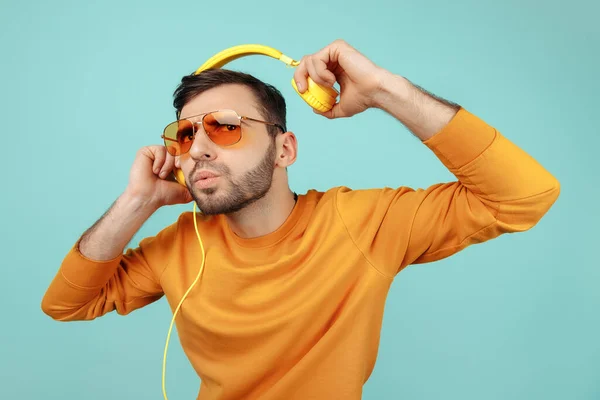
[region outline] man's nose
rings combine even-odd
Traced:
[[[196,123],[195,128],[195,133],[192,145],[189,152],[191,157],[196,160],[212,160],[216,158],[216,145],[209,139],[204,130],[201,123]]]

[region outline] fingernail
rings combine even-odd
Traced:
[[[160,177],[165,178],[167,174],[167,173],[166,171],[162,171],[160,174]]]
[[[302,85],[297,81],[296,80],[296,84],[299,91],[302,91]]]

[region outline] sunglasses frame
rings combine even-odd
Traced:
[[[240,116],[235,110],[229,109],[219,109],[191,116],[181,119],[181,118],[166,125],[161,136],[168,153],[168,147],[166,141],[170,141],[177,142],[177,141],[166,136],[165,132],[169,126],[183,120],[187,120],[192,124],[194,140],[198,131],[197,125],[202,125],[202,130],[211,142],[221,147],[228,147],[239,143],[243,136],[242,121],[247,120],[261,123],[279,128],[283,133],[287,130],[279,124],[274,123],[250,117],[246,116]],[[237,141],[228,145],[223,145],[215,143],[207,133],[204,127],[204,119],[206,116],[216,112],[231,112],[236,115],[239,122],[240,130],[240,136]],[[194,118],[202,116],[201,120],[195,122],[189,121],[190,118]],[[188,153],[189,149],[185,152],[180,152],[179,156]]]

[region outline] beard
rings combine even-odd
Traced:
[[[231,175],[229,169],[225,166],[221,166],[206,164],[204,165],[201,161],[197,163],[191,175],[197,170],[205,166],[214,171],[220,173],[221,179],[227,179],[230,183],[229,190],[218,188],[199,189],[191,187],[190,192],[200,210],[206,215],[229,214],[237,212],[241,210],[265,196],[271,187],[272,183],[276,153],[275,141],[271,139],[271,143],[259,165],[246,173],[238,179],[234,179]]]

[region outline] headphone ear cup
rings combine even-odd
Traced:
[[[308,88],[304,93],[300,93],[294,79],[290,80],[294,89],[307,104],[313,108],[321,112],[329,111],[335,104],[339,93],[335,88],[323,86],[316,83],[309,77],[307,78]]]
[[[176,168],[173,170],[173,174],[175,178],[178,182],[179,183],[185,187],[187,187],[185,180],[185,177],[183,171],[180,169]]]

